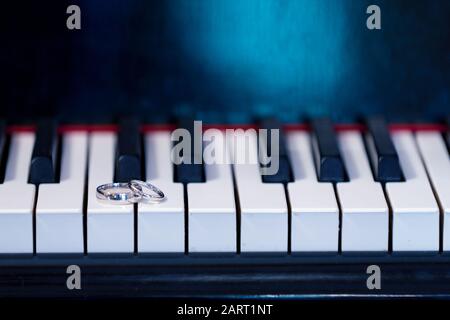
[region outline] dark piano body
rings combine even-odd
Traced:
[[[169,131],[177,127],[176,118],[202,120],[205,126],[225,128],[272,127],[262,119],[277,119],[286,132],[303,131],[325,136],[318,145],[323,160],[317,169],[319,180],[335,184],[349,179],[347,169],[326,164],[339,158],[339,151],[329,147],[334,141],[323,142],[331,132],[376,132],[384,118],[390,125],[384,132],[378,132],[378,146],[385,156],[374,170],[380,181],[403,181],[403,173],[395,165],[395,152],[385,139],[387,132],[424,131],[448,135],[450,107],[450,1],[376,1],[382,11],[382,30],[371,31],[366,28],[366,9],[372,1],[274,1],[138,1],[91,1],[49,2],[18,1],[8,5],[8,15],[2,19],[0,118],[2,122],[0,140],[0,181],[3,182],[10,137],[18,132],[35,132],[39,138],[35,141],[29,179],[32,184],[58,183],[60,179],[60,135],[66,132],[124,132],[135,139],[129,144],[118,142],[117,152],[126,154],[115,163],[115,180],[120,181],[143,177],[141,136],[147,132]],[[75,254],[36,254],[36,243],[31,254],[2,254],[0,258],[0,296],[16,297],[31,296],[94,297],[98,296],[247,297],[323,298],[342,297],[403,297],[407,296],[450,297],[450,255],[443,249],[442,238],[436,251],[393,252],[391,243],[387,252],[344,252],[341,247],[334,253],[324,252],[298,253],[290,248],[284,253],[242,253],[223,254],[215,253],[171,253],[89,254]],[[66,27],[66,7],[71,4],[80,5],[83,29],[70,31]],[[68,265],[79,265],[82,271],[82,290],[66,290],[67,269]],[[382,271],[382,290],[369,290],[366,283],[369,265],[378,265]],[[194,174],[200,183],[204,178],[201,168],[175,168],[178,181],[186,184]],[[287,183],[293,179],[288,169],[267,183]],[[290,161],[283,150],[280,161]]]

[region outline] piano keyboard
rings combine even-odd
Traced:
[[[83,276],[81,295],[86,296],[159,296],[197,297],[232,296],[337,296],[450,295],[449,267],[450,263],[450,167],[448,127],[439,125],[386,125],[382,119],[372,117],[363,125],[333,125],[328,119],[318,119],[307,125],[282,126],[272,119],[261,121],[258,126],[269,131],[280,128],[279,170],[271,176],[261,175],[259,162],[235,163],[230,160],[247,157],[258,160],[258,146],[261,142],[254,131],[244,131],[254,126],[241,127],[222,142],[212,130],[203,130],[203,151],[220,142],[225,143],[229,148],[215,150],[225,163],[182,164],[174,165],[171,158],[173,126],[141,125],[134,119],[123,119],[118,126],[58,126],[52,121],[41,122],[35,127],[6,127],[0,123],[0,284],[0,296],[72,296],[76,294],[65,286],[68,267],[75,265],[81,268]],[[97,185],[112,182],[123,182],[132,179],[147,180],[161,188],[168,198],[158,205],[140,204],[124,206],[106,205],[97,201],[95,193]],[[382,290],[370,291],[366,284],[369,267],[377,265],[382,273]],[[192,133],[195,127],[185,121],[178,125]],[[235,127],[207,126],[217,132]],[[190,143],[193,151],[200,141],[194,139]]]
[[[54,123],[41,123],[36,130],[9,130],[8,138],[4,129],[1,140],[4,178],[0,185],[0,254],[28,254],[67,253],[74,254],[123,253],[137,254],[146,253],[294,253],[321,252],[336,253],[359,252],[437,252],[450,250],[450,157],[444,134],[438,130],[389,130],[382,120],[373,118],[367,124],[367,131],[356,128],[336,131],[328,119],[313,120],[311,130],[290,128],[281,132],[280,165],[277,175],[261,176],[259,164],[218,164],[172,165],[171,156],[171,130],[140,130],[137,122],[123,121],[117,132],[110,130],[64,130],[58,136]],[[145,179],[160,187],[166,194],[168,200],[158,205],[112,206],[96,201],[95,190],[98,185],[115,181],[127,181],[131,179]],[[230,159],[248,152],[250,157],[258,158],[258,140],[256,134],[236,133],[237,148],[231,148],[223,156]],[[270,121],[261,124],[261,128],[276,129],[279,124]],[[248,150],[244,150],[239,142],[249,138]],[[215,141],[205,132],[205,145]]]

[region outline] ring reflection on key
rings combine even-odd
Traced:
[[[96,194],[98,200],[106,204],[125,205],[131,204],[139,202],[142,198],[141,193],[133,191],[130,187],[128,183],[109,183],[98,186]]]
[[[158,188],[151,183],[138,180],[131,180],[128,184],[129,188],[133,191],[141,196],[140,202],[149,203],[153,204],[162,202],[166,198],[164,193]]]

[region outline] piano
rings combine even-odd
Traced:
[[[252,0],[241,4],[225,1],[185,3],[133,1],[74,2],[81,8],[82,30],[67,30],[65,24],[67,3],[13,5],[2,57],[7,81],[1,94],[0,131],[0,297],[99,297],[280,298],[303,299],[357,297],[450,297],[450,134],[448,60],[449,54],[448,1],[399,3],[381,2],[380,9],[388,11],[381,30],[366,30],[366,2],[344,1],[334,4],[311,1],[287,1],[284,9],[271,0],[258,7]],[[101,184],[134,180],[149,181],[165,192],[166,200],[157,204],[107,205],[96,200],[96,188]],[[182,154],[185,160],[200,156],[201,162],[172,163],[175,130],[184,129],[191,137],[192,153]],[[74,266],[81,272],[82,291],[66,286]],[[407,4],[412,15],[400,23],[396,19]],[[212,147],[214,156],[226,161],[211,163],[205,161]],[[268,162],[262,162],[261,148],[274,157]],[[41,17],[47,20],[40,30],[31,28]],[[246,163],[232,161],[244,156],[257,160]],[[195,121],[201,121],[200,136],[195,130]],[[276,172],[262,173],[276,163]]]

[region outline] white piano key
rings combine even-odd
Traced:
[[[236,214],[233,185],[231,168],[230,164],[218,164],[205,164],[206,183],[188,183],[189,229],[189,252],[236,252]],[[221,136],[215,135],[213,140],[211,135],[206,131],[204,135],[204,140],[214,144],[217,152],[220,148],[222,156],[226,142],[225,139],[217,140]],[[224,157],[229,157],[226,153]]]
[[[393,251],[437,251],[439,248],[439,210],[424,168],[412,132],[397,132],[392,134],[394,144],[398,153],[405,178],[405,182],[391,183],[386,183],[386,190],[393,212]]]
[[[134,210],[132,205],[123,205],[125,206],[103,204],[96,200],[96,189],[99,185],[113,182],[114,166],[114,160],[116,141],[116,137],[114,133],[97,132],[90,135],[89,156],[88,198],[87,213],[87,249],[88,253],[101,253],[106,252],[129,253],[134,251]]]
[[[339,134],[338,139],[342,156],[348,173],[349,181],[337,184],[337,191],[342,213],[342,234],[341,238],[342,244],[342,251],[387,251],[389,240],[389,209],[380,183],[374,181],[368,158],[360,132],[346,132]]]
[[[12,135],[9,154],[6,168],[4,184],[0,184],[0,253],[33,253],[33,211],[35,195],[35,186],[28,183],[28,177],[29,169],[35,138],[34,133],[17,133]]]
[[[436,132],[417,132],[416,137],[417,142],[430,179],[440,204],[443,216],[443,251],[450,251],[450,159],[445,142],[441,134]]]
[[[289,154],[290,159],[295,181],[288,184],[288,191],[292,213],[291,240],[291,252],[320,251],[337,251],[339,238],[339,210],[332,183],[323,182],[318,181],[314,162],[310,135],[306,132],[292,132],[287,135]]]
[[[263,183],[261,177],[257,160],[257,137],[255,132],[249,129],[246,134],[241,130],[237,130],[234,135],[235,139],[233,138],[228,141],[231,148],[232,155],[241,162],[233,166],[238,193],[241,212],[240,216],[241,226],[240,230],[241,234],[241,252],[287,252],[288,238],[288,215],[286,199],[283,184],[275,184]],[[247,161],[246,164],[242,164],[246,154],[253,162],[251,163]]]
[[[68,133],[63,136],[63,149],[62,153],[60,182],[55,184],[40,184],[36,210],[36,251],[39,253],[55,253],[59,252],[72,253],[83,253],[84,248],[83,243],[83,204],[85,176],[87,157],[88,137],[87,133]]]
[[[166,200],[158,204],[138,204],[138,250],[140,253],[147,252],[184,252],[184,243],[185,239],[184,230],[184,193],[182,183],[173,183],[173,164],[170,156],[172,144],[169,132],[157,132],[145,134],[146,171],[147,180],[162,190],[166,196]]]

